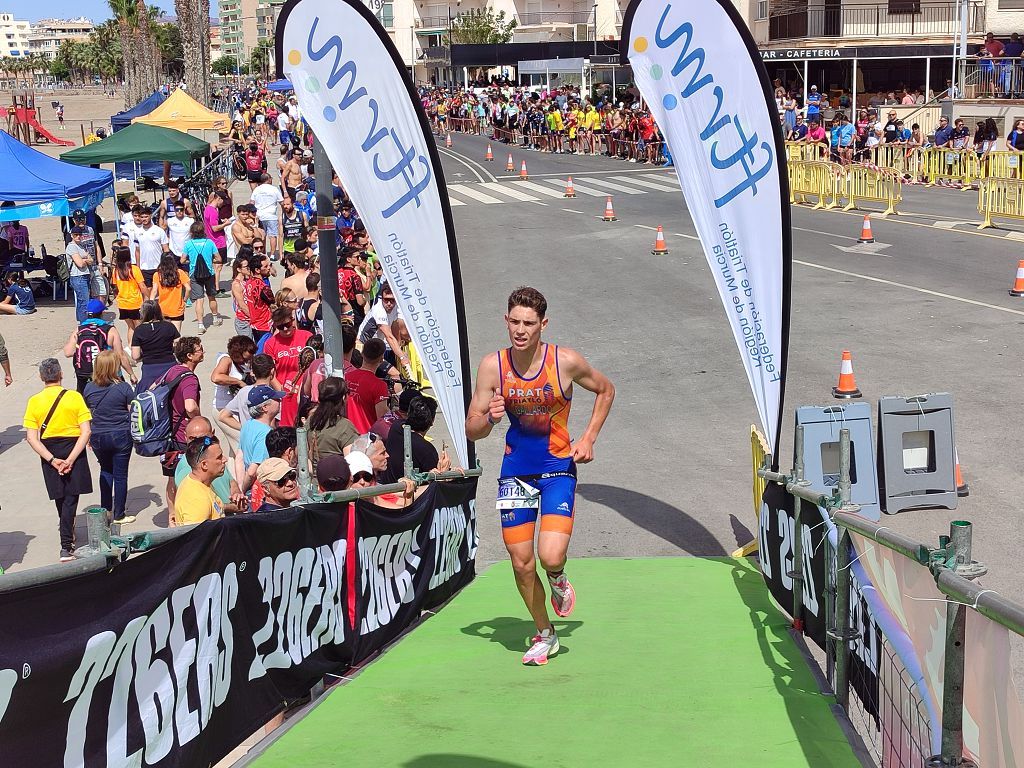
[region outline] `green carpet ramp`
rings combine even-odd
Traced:
[[[565,768],[657,766],[731,766],[840,768],[861,766],[830,711],[831,699],[820,694],[803,657],[787,633],[787,622],[771,603],[756,564],[746,559],[675,558],[570,560],[567,571],[577,591],[577,609],[569,619],[555,621],[563,650],[544,667],[523,667],[520,660],[532,631],[507,564],[493,565],[455,599],[348,684],[337,688],[254,762],[258,768],[349,766],[420,768]]]

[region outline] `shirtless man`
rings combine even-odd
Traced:
[[[291,155],[281,170],[281,183],[285,196],[294,200],[296,194],[302,182],[301,166],[299,153],[292,151]]]
[[[474,392],[466,420],[466,435],[471,440],[482,440],[508,413],[509,425],[497,496],[504,542],[512,562],[517,587],[539,631],[522,661],[526,665],[542,665],[559,650],[559,640],[548,617],[543,586],[535,568],[537,557],[547,574],[552,606],[559,617],[568,617],[575,605],[575,593],[564,572],[574,518],[576,465],[592,461],[595,442],[612,406],[615,390],[612,382],[576,351],[541,342],[541,334],[547,326],[545,297],[534,288],[520,287],[509,296],[505,320],[512,346],[484,358],[480,363]],[[589,423],[581,438],[572,443],[567,427],[574,383],[597,395]],[[535,555],[534,540],[538,511],[540,515],[540,531]]]
[[[244,204],[238,207],[236,220],[231,227],[231,234],[237,248],[246,245],[252,245],[256,240],[265,241],[265,234],[256,223],[256,211],[255,206]]]
[[[306,278],[310,272],[308,262],[305,254],[293,253],[287,256],[291,266],[290,274],[282,280],[281,289],[291,289],[295,296],[300,302],[307,298],[308,294],[306,286]]]

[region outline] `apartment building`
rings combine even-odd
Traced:
[[[11,13],[0,13],[0,57],[13,57],[26,56],[30,54],[29,40],[30,22],[23,20],[16,20]]]
[[[31,26],[30,32],[27,36],[30,53],[43,56],[49,59],[55,59],[62,43],[66,41],[85,41],[95,26],[89,19],[82,17],[73,19],[44,19]]]
[[[218,4],[218,17],[220,24],[220,55],[233,57],[242,62],[247,62],[252,51],[262,39],[273,39],[276,19],[284,0],[220,0]]]

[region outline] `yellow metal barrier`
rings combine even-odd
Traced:
[[[876,201],[887,205],[886,210],[879,215],[883,217],[897,213],[895,207],[902,199],[902,175],[897,171],[885,168],[877,168],[861,165],[850,165],[845,168],[845,195],[848,201],[843,210],[847,211],[857,208],[857,201]]]
[[[922,151],[923,172],[930,186],[940,181],[958,182],[967,189],[981,176],[981,168],[978,157],[973,149],[958,150],[939,148],[931,148]]]
[[[822,162],[795,161],[787,163],[790,185],[790,203],[807,204],[807,196],[815,196],[819,199],[812,209],[831,209],[837,205],[844,186],[844,174],[842,166],[832,163]]]
[[[1021,179],[1021,166],[1024,156],[1021,152],[1007,151],[994,151],[988,153],[981,158],[980,162],[982,178],[1007,179]]]
[[[982,229],[995,226],[992,221],[993,217],[1020,219],[1024,219],[1024,181],[1016,179],[1003,179],[990,178],[981,180],[979,186],[979,196],[978,211],[984,215],[984,220],[978,228]]]
[[[785,144],[787,161],[805,161],[809,162],[823,160],[826,155],[826,148],[824,144],[820,143],[809,143],[803,142],[787,141]]]
[[[911,180],[916,181],[922,177],[922,150],[917,147],[911,147],[901,144],[879,144],[869,150],[868,158],[871,164],[881,168],[890,169]]]
[[[765,456],[770,452],[765,438],[754,425],[750,426],[750,434],[752,457],[752,473],[753,477],[752,486],[753,506],[755,525],[755,530],[759,530],[759,520],[763,493],[767,484],[766,480],[758,476],[758,469],[763,465]],[[755,539],[733,552],[732,557],[744,557],[754,553],[758,550],[758,540],[755,535]]]

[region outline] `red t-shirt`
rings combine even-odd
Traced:
[[[274,299],[272,291],[260,277],[252,277],[247,280],[244,287],[244,295],[251,328],[262,332],[269,331],[271,326],[271,309]]]
[[[290,339],[284,340],[280,333],[275,333],[264,344],[263,353],[272,357],[275,361],[277,370],[276,377],[287,394],[281,405],[279,420],[280,426],[290,427],[294,426],[298,408],[298,395],[300,379],[298,375],[299,355],[313,334],[303,330],[296,330]]]
[[[356,302],[356,296],[362,292],[362,280],[353,269],[347,267],[343,267],[339,270],[338,277],[338,281],[339,293],[353,306]]]
[[[347,416],[361,435],[369,432],[372,426],[377,421],[376,404],[387,401],[388,391],[386,384],[372,372],[360,369],[356,369],[344,375],[350,391],[347,401]]]
[[[264,153],[260,150],[253,151],[248,148],[245,152],[245,158],[247,170],[254,172],[262,170],[264,159]]]

